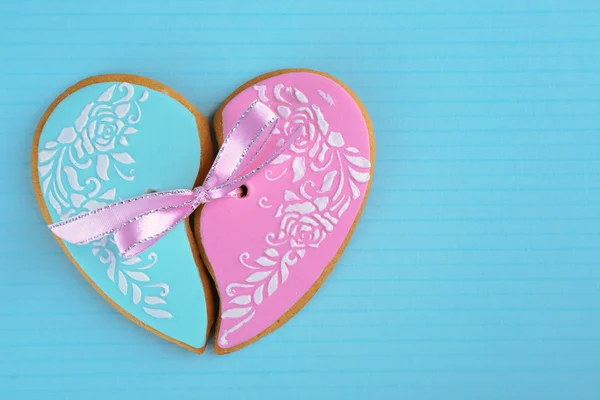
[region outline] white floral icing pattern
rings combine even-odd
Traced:
[[[265,250],[258,258],[247,252],[240,254],[239,261],[249,270],[244,282],[232,282],[225,288],[229,301],[224,303],[221,318],[239,320],[234,326],[222,332],[218,339],[221,346],[228,345],[227,336],[240,328],[254,317],[257,309],[267,297],[272,296],[290,277],[290,269],[312,249],[318,248],[335,228],[352,202],[360,197],[361,189],[370,179],[370,161],[359,154],[359,150],[353,147],[347,147],[342,133],[331,130],[324,113],[319,106],[311,103],[306,95],[296,88],[278,84],[273,87],[274,108],[284,121],[281,130],[275,130],[274,134],[287,136],[300,128],[303,135],[287,151],[277,158],[265,172],[265,178],[270,181],[277,181],[287,174],[291,174],[291,181],[296,184],[297,191],[287,190],[273,205],[267,197],[261,197],[257,204],[262,208],[275,210],[273,215],[279,222],[279,231],[267,233],[265,237]],[[257,97],[264,102],[269,102],[265,86],[256,85]],[[331,107],[336,106],[332,96],[318,89],[317,94]],[[311,179],[306,178],[307,169],[312,170]]]
[[[38,166],[43,195],[63,221],[82,212],[93,210],[111,203],[117,199],[116,187],[110,185],[111,180],[133,181],[135,177],[131,165],[135,164],[135,160],[126,150],[129,145],[128,137],[138,132],[135,126],[142,118],[141,104],[149,98],[149,91],[145,90],[140,97],[134,99],[135,89],[131,84],[125,82],[118,84],[112,84],[94,101],[87,104],[71,126],[65,127],[61,130],[56,139],[47,141],[38,153]],[[146,261],[138,257],[122,258],[112,249],[108,238],[103,238],[88,245],[93,255],[107,266],[106,276],[116,284],[123,295],[130,296],[133,304],[141,307],[145,313],[156,318],[173,318],[172,314],[164,309],[170,288],[166,283],[153,283],[147,272],[158,262],[158,255],[153,252],[148,254]],[[82,171],[93,171],[93,175],[82,182],[79,176]]]

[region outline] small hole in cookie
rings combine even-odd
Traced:
[[[151,188],[147,190],[146,189],[145,194],[148,194],[158,192],[154,189]]]
[[[244,198],[248,196],[248,187],[246,185],[242,185],[240,188],[240,198]]]

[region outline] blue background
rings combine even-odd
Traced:
[[[359,1],[342,0],[254,1],[87,1],[1,0],[0,5],[0,201],[0,399],[58,398],[194,399],[209,398],[281,399],[600,399],[600,51],[600,7],[596,1]],[[298,316],[272,335],[241,351],[228,356],[194,355],[145,332],[112,310],[79,276],[45,228],[31,189],[29,159],[34,128],[49,103],[65,88],[88,75],[113,72],[135,73],[157,79],[181,92],[208,116],[234,88],[258,74],[284,67],[308,67],[329,72],[349,84],[363,100],[374,122],[378,151],[372,194],[350,245],[323,288]]]

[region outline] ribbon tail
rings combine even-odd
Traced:
[[[190,204],[196,196],[192,190],[176,190],[149,194],[111,204],[105,207],[78,215],[69,219],[49,225],[50,230],[58,237],[68,242],[76,244],[85,244],[114,233],[131,221],[139,216],[149,212],[167,207],[177,207],[183,204]]]

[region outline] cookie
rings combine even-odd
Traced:
[[[133,75],[113,74],[88,78],[69,88],[54,101],[45,113],[35,132],[31,161],[34,187],[39,206],[46,222],[52,224],[117,201],[150,192],[193,187],[201,183],[213,161],[213,149],[207,119],[177,92],[153,80]],[[168,340],[197,353],[203,353],[214,315],[210,281],[198,252],[188,219],[167,233],[158,243],[134,257],[126,258],[119,255],[113,237],[104,237],[84,245],[71,244],[56,238],[67,256],[94,289],[122,314],[144,328]]]
[[[280,116],[270,140],[282,142],[287,137],[300,129],[302,136],[266,168],[247,182],[245,196],[241,198],[228,198],[207,203],[195,216],[195,233],[205,261],[215,283],[220,303],[213,350],[218,354],[229,353],[248,345],[278,328],[299,311],[317,291],[332,270],[347,244],[358,221],[369,191],[375,154],[375,144],[371,122],[365,108],[351,90],[338,80],[323,73],[309,70],[295,69],[277,71],[260,76],[241,86],[220,107],[213,120],[219,146],[248,104],[258,100]]]

